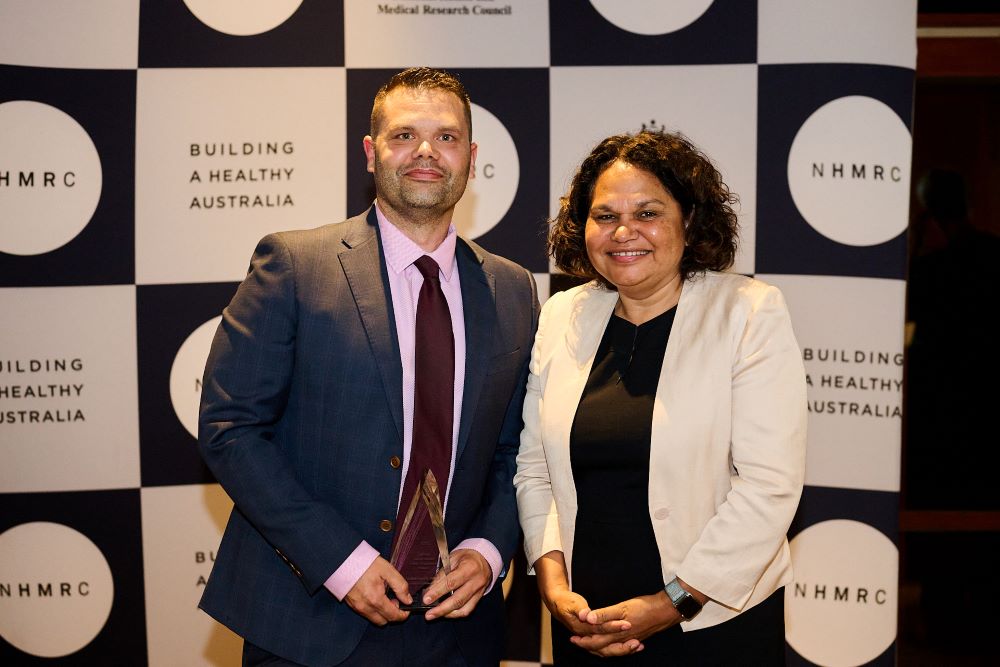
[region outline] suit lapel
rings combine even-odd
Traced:
[[[484,269],[482,256],[471,246],[460,239],[457,246],[457,259],[461,285],[466,343],[465,376],[456,457],[458,462],[468,440],[474,415],[485,380],[493,348],[492,341],[497,321],[495,302],[495,277]]]
[[[403,442],[402,389],[402,367],[391,299],[388,292],[388,279],[382,259],[375,212],[373,206],[366,216],[360,216],[345,223],[342,245],[346,248],[337,254],[352,293],[376,362],[398,434],[399,442]]]

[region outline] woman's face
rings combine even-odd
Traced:
[[[624,295],[638,298],[655,293],[674,281],[680,283],[680,264],[684,249],[684,223],[681,207],[655,176],[649,172],[617,160],[605,170],[596,181],[585,231],[585,241],[589,258],[595,269]]]

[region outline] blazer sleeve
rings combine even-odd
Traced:
[[[258,243],[248,274],[224,312],[210,352],[205,371],[199,423],[199,448],[203,459],[244,516],[290,565],[310,592],[315,592],[361,541],[363,537],[350,527],[332,506],[314,499],[299,481],[283,448],[295,444],[275,442],[275,428],[284,413],[291,385],[295,356],[297,321],[296,289],[293,257],[279,235],[269,235]]]
[[[519,445],[519,435],[522,429],[522,413],[528,364],[526,359],[518,373],[515,390],[508,403],[500,429],[480,508],[466,535],[487,539],[498,551],[504,564],[502,572],[498,574],[498,581],[506,576],[507,566],[517,547],[519,536],[517,510],[513,482]],[[514,306],[523,319],[524,313],[524,300],[530,300],[530,313],[521,349],[526,349],[532,339],[538,323],[539,306],[535,281],[530,272],[518,266],[518,273],[521,283]],[[500,312],[500,321],[502,326],[506,315]]]
[[[807,404],[804,368],[783,297],[777,288],[765,285],[751,305],[743,331],[737,333],[731,385],[731,489],[677,569],[678,576],[718,602],[740,610],[750,597],[756,582],[781,549],[801,495],[805,469]]]
[[[534,573],[534,563],[544,554],[554,550],[563,551],[559,529],[559,518],[554,499],[541,433],[541,409],[545,389],[542,369],[548,343],[546,326],[553,310],[561,301],[563,295],[554,295],[546,303],[542,310],[529,364],[529,368],[523,412],[523,429],[520,435],[520,447],[517,458],[517,472],[514,478],[521,526],[524,536],[524,547],[530,575]]]

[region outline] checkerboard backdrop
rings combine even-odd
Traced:
[[[848,0],[433,0],[390,2],[331,0],[0,0],[0,465],[0,664],[32,664],[54,658],[79,664],[236,665],[240,640],[195,609],[231,504],[198,458],[194,437],[201,373],[217,318],[244,273],[256,239],[270,231],[324,225],[365,209],[374,193],[360,147],[375,89],[393,72],[418,63],[455,70],[471,92],[480,171],[455,214],[461,232],[533,271],[543,297],[573,282],[552,272],[544,252],[545,225],[579,160],[605,135],[651,127],[683,131],[716,160],[733,190],[741,195],[742,246],[735,270],[777,284],[787,297],[809,377],[810,425],[807,484],[791,533],[796,579],[786,592],[790,664],[894,664],[902,334],[916,2]],[[508,665],[537,665],[549,659],[547,620],[521,555],[509,582]]]

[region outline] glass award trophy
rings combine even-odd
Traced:
[[[438,483],[432,470],[426,469],[408,504],[389,562],[399,571],[405,573],[408,569],[429,573],[414,578],[406,577],[413,602],[409,606],[400,602],[400,609],[407,611],[426,611],[446,598],[447,594],[429,604],[425,604],[422,599],[424,591],[441,572],[450,572],[450,560],[447,539],[444,526],[443,509]],[[420,536],[420,529],[423,523],[429,521],[436,547],[436,552],[414,548]]]

